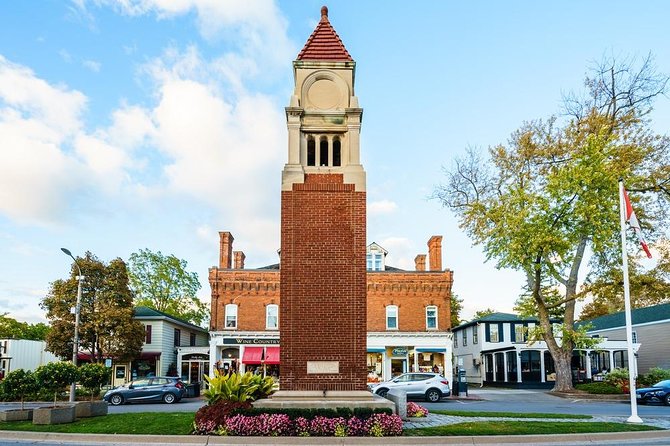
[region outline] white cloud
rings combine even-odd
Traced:
[[[416,249],[410,239],[399,237],[389,237],[377,243],[389,252],[385,264],[395,267],[408,270],[413,270],[415,266],[414,261],[415,256],[421,252],[415,252]]]
[[[368,213],[371,215],[379,215],[392,213],[396,211],[398,207],[396,203],[392,201],[388,200],[382,200],[378,201],[372,202],[368,204]]]
[[[83,66],[91,71],[96,73],[100,72],[101,67],[101,63],[96,61],[90,60],[85,60],[81,62]]]

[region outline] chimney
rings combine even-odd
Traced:
[[[429,255],[429,271],[442,271],[442,257],[441,246],[442,236],[432,236],[427,243],[428,247]]]
[[[416,271],[425,271],[426,269],[426,255],[424,254],[420,254],[415,257],[415,267]]]
[[[232,253],[232,246],[234,238],[231,233],[226,231],[227,232],[219,232],[220,238],[220,251],[219,268],[224,269],[231,269]]]
[[[241,251],[235,251],[233,252],[234,258],[234,269],[244,269],[245,254]]]

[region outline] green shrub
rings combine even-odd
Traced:
[[[652,386],[660,381],[670,379],[670,370],[657,367],[650,369],[648,373],[644,375],[638,376],[639,385],[642,386],[648,387]]]
[[[78,370],[76,366],[70,362],[60,361],[62,362],[53,362],[40,366],[35,370],[34,374],[40,387],[53,393],[54,399],[54,407],[56,406],[57,396],[60,391],[77,380],[78,376]]]
[[[210,405],[222,400],[227,401],[235,401],[240,402],[251,401],[268,396],[272,391],[274,383],[273,379],[269,377],[264,378],[258,375],[248,372],[243,375],[239,373],[221,374],[215,369],[213,379],[206,375],[205,377],[210,387],[202,393]]]
[[[91,401],[92,401],[94,397],[99,395],[101,386],[105,384],[109,381],[111,374],[111,369],[104,366],[104,364],[96,363],[91,363],[83,365],[79,369],[79,383],[90,393]]]
[[[607,382],[593,382],[591,383],[586,383],[578,384],[574,387],[579,390],[585,391],[592,394],[620,394],[623,392],[618,387]]]
[[[31,371],[26,371],[22,369],[17,369],[7,374],[2,383],[2,390],[5,397],[9,400],[20,400],[21,404],[21,410],[24,410],[24,400],[26,396],[36,393],[39,389],[37,381],[34,375]]]
[[[605,382],[620,389],[623,393],[627,392],[629,387],[629,373],[628,369],[622,368],[615,368],[605,376],[604,381]]]

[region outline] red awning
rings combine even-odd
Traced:
[[[280,364],[280,347],[266,347],[265,352],[265,364]]]
[[[246,364],[262,364],[263,347],[245,347],[242,362]]]

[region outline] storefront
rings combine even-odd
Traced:
[[[249,371],[264,376],[269,376],[278,381],[280,374],[280,354],[279,339],[275,331],[270,335],[263,333],[246,333],[242,336],[234,336],[230,333],[212,332],[210,338],[210,357],[215,358],[214,362],[209,366],[211,375],[216,368],[220,373],[226,373],[238,371],[244,373]]]
[[[181,347],[177,349],[177,365],[182,380],[188,384],[200,383],[201,385],[205,381],[204,376],[209,373],[209,347]]]

